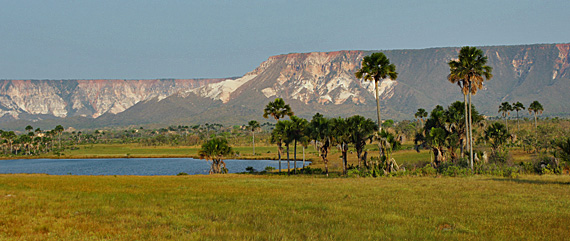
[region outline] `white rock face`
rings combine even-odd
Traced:
[[[257,76],[256,74],[249,74],[237,79],[228,79],[217,83],[209,84],[200,88],[189,90],[191,92],[195,93],[200,96],[223,101],[221,102],[226,103],[230,100],[230,96],[235,90],[243,85]]]
[[[353,51],[339,51],[341,52],[321,53],[293,54],[272,57],[266,62],[271,64],[278,65],[272,70],[279,69],[280,71],[277,77],[270,87],[263,88],[261,91],[265,97],[269,98],[274,96],[278,96],[298,100],[307,104],[313,102],[324,104],[334,104],[338,105],[348,102],[350,103],[361,104],[365,103],[364,92],[368,91],[374,95],[374,84],[370,82],[363,82],[355,78],[354,74],[358,68],[363,56],[361,52]],[[387,94],[394,88],[397,81],[384,80],[379,88],[380,95]],[[264,63],[267,69],[268,64]]]

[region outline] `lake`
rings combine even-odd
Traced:
[[[120,158],[116,159],[30,159],[0,160],[0,174],[31,173],[38,173],[54,175],[142,175],[146,176],[161,175],[175,175],[181,172],[189,174],[208,174],[210,167],[210,163],[204,160],[188,158]],[[262,171],[268,166],[278,169],[279,161],[269,160],[225,160],[229,173],[245,172],[246,167],[251,166],[258,171]],[[287,165],[286,161],[282,161],[282,169],[286,169]],[[297,161],[297,167],[302,168],[302,161]],[[293,161],[290,166],[293,167]]]

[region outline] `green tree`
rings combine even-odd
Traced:
[[[332,139],[334,145],[340,145],[341,150],[343,173],[345,176],[347,173],[348,165],[347,160],[348,146],[351,140],[350,133],[351,135],[350,129],[349,122],[343,118],[339,117],[337,118],[330,119],[331,123],[331,130],[333,138]]]
[[[363,160],[363,156],[362,153],[367,141],[371,141],[375,132],[378,131],[378,125],[371,120],[359,115],[355,115],[347,119],[349,127],[351,142],[355,146],[358,162],[358,166],[360,166],[362,161],[364,161],[364,166],[368,167],[366,160]]]
[[[282,150],[283,152],[282,146],[284,142],[284,139],[287,138],[286,133],[286,131],[283,124],[282,124],[278,126],[276,125],[274,129],[272,130],[271,134],[270,141],[272,144],[276,144],[278,147],[278,153],[279,169],[279,173],[281,173],[281,168]]]
[[[10,154],[13,154],[13,144],[17,137],[17,135],[13,132],[15,131],[3,131],[1,135],[3,139],[5,139],[9,145],[10,149]]]
[[[488,141],[492,148],[494,154],[497,152],[498,148],[502,147],[506,142],[510,136],[507,130],[506,126],[501,123],[497,122],[496,122],[491,125],[487,127],[487,128],[484,132],[484,138]]]
[[[558,156],[564,161],[568,163],[570,163],[570,137],[569,137],[556,141],[556,143],[555,144],[558,149],[557,152]]]
[[[375,86],[375,90],[377,113],[378,125],[382,124],[380,113],[380,105],[378,85],[381,80],[388,78],[392,80],[396,80],[398,76],[395,65],[391,64],[389,60],[383,53],[379,52],[380,53],[374,53],[368,56],[365,56],[363,59],[361,68],[355,73],[356,78],[365,80],[366,81],[374,81]],[[381,151],[380,145],[379,147],[380,151]],[[380,130],[382,129],[380,126]]]
[[[206,161],[212,161],[211,169],[208,173],[213,174],[228,173],[225,162],[223,160],[224,157],[233,153],[232,149],[229,145],[227,140],[223,138],[218,137],[214,137],[203,144],[201,148],[198,153],[201,159],[206,159]]]
[[[528,108],[529,114],[533,113],[534,115],[535,124],[535,128],[537,128],[537,113],[540,114],[542,114],[543,110],[544,110],[542,105],[537,101],[533,101],[529,106]]]
[[[58,134],[58,138],[60,153],[62,149],[61,144],[61,135],[64,130],[63,126],[62,125],[58,125],[54,128],[54,132]]]
[[[319,150],[320,156],[322,160],[325,165],[325,172],[328,177],[328,154],[330,150],[331,144],[332,132],[331,123],[330,119],[324,117],[318,113],[313,116],[313,117],[309,123],[308,128],[308,134],[309,138],[313,140],[317,143]]]
[[[260,124],[255,120],[252,120],[248,122],[248,126],[247,127],[252,133],[252,137],[253,155],[255,155],[255,132],[260,128]]]
[[[486,65],[487,61],[487,57],[484,55],[483,51],[474,47],[465,46],[461,48],[458,56],[458,60],[453,60],[448,63],[450,70],[450,75],[448,76],[448,80],[462,81],[463,85],[468,87],[466,92],[462,87],[463,94],[469,94],[469,110],[467,111],[468,115],[469,141],[470,163],[471,168],[473,171],[473,144],[471,107],[472,108],[471,96],[483,87],[483,81],[492,79],[492,67]]]
[[[304,156],[304,148],[307,145],[303,145],[303,141],[307,141],[308,138],[306,136],[306,130],[308,125],[308,121],[305,119],[295,116],[291,116],[292,125],[291,128],[291,132],[294,143],[294,169],[295,175],[297,172],[297,168],[296,163],[297,159],[296,155],[297,153],[297,142],[301,142],[303,146],[303,154]],[[303,156],[303,161],[304,161],[304,157]]]
[[[277,121],[285,116],[289,116],[290,117],[294,115],[293,111],[292,111],[290,106],[284,102],[285,101],[281,98],[276,98],[273,102],[269,102],[265,107],[263,117],[267,119],[270,115],[271,116]]]
[[[419,120],[418,121],[419,123],[423,123],[424,121],[424,117],[425,119],[428,115],[428,114],[425,109],[421,108],[419,108],[415,114],[414,117]]]
[[[518,112],[525,109],[524,105],[520,102],[516,101],[518,102],[512,104],[513,108],[513,110],[515,110],[517,114],[517,132],[519,129],[519,117]]]
[[[510,111],[513,111],[514,109],[510,104],[509,102],[503,102],[499,107],[499,108],[498,112],[501,113],[505,120],[505,124],[507,132],[508,132],[508,125],[507,116],[510,115]]]
[[[397,141],[394,135],[386,130],[387,129],[382,129],[378,134],[377,138],[379,142],[382,149],[383,156],[381,156],[381,160],[384,164],[385,172],[399,171],[399,167],[395,161],[391,156],[392,151],[398,149],[401,144]]]
[[[285,145],[287,158],[288,172],[286,173],[290,174],[290,162],[289,149],[290,145],[294,140],[294,138],[293,121],[289,120],[282,120],[278,121],[274,130],[272,131],[277,132],[279,132],[279,136],[281,137],[281,142]]]

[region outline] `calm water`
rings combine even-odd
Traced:
[[[53,175],[154,175],[175,175],[181,172],[192,174],[207,174],[210,168],[210,164],[204,160],[188,158],[123,158],[121,159],[29,159],[7,160],[0,160],[0,174],[21,173],[41,173]],[[230,173],[244,172],[247,166],[251,166],[259,171],[263,171],[268,165],[278,169],[278,161],[264,160],[225,160],[228,169]],[[302,168],[302,161],[297,161],[297,166]],[[282,168],[286,168],[286,161],[282,163]],[[290,165],[293,166],[293,161]]]

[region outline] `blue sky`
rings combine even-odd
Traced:
[[[470,45],[475,46],[570,42],[570,34],[568,30],[570,1],[560,0],[426,1],[334,1],[261,0],[239,1],[108,0],[56,1],[0,0],[0,79],[86,79],[109,78],[132,79],[173,78],[206,78],[240,76],[254,69],[269,56],[297,52],[348,50],[368,50],[411,49]]]

